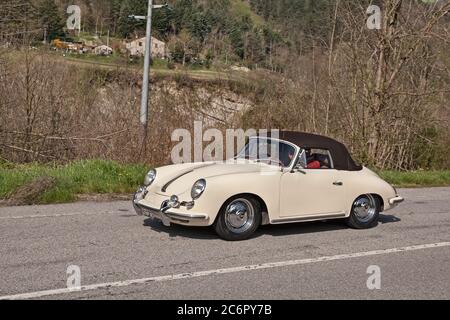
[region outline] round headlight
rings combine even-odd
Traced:
[[[147,187],[151,185],[155,179],[156,177],[156,170],[153,169],[149,171],[145,177],[144,181],[144,185]]]
[[[193,200],[195,200],[199,198],[202,195],[206,188],[206,182],[204,179],[200,179],[194,184],[191,190],[191,196]]]

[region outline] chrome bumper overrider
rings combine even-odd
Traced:
[[[403,199],[405,198],[398,196],[394,198],[392,198],[389,200],[389,204],[393,206],[397,205],[405,200]]]
[[[135,194],[133,198],[133,206],[137,214],[141,216],[144,215],[154,219],[160,220],[166,226],[170,226],[172,222],[177,223],[189,223],[195,221],[204,221],[208,220],[208,216],[199,214],[183,214],[171,212],[168,210],[172,209],[176,209],[183,206],[189,209],[193,207],[196,204],[193,202],[179,202],[177,196],[172,196],[169,200],[163,201],[159,209],[153,208],[149,206],[142,204],[141,201],[144,200],[148,193],[147,188],[140,188]]]

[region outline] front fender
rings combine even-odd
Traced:
[[[227,200],[239,194],[252,194],[257,196],[263,200],[267,208],[270,219],[278,216],[279,206],[279,188],[281,176],[281,172],[271,172],[270,174],[260,173],[257,174],[253,173],[237,174],[210,178],[206,180],[207,187],[204,193],[196,202],[192,211],[206,213],[210,216],[210,226],[214,223],[220,210]]]
[[[347,190],[348,197],[352,203],[347,204],[350,210],[352,204],[355,199],[361,195],[366,194],[374,194],[378,195],[382,198],[383,202],[383,211],[390,210],[393,206],[390,202],[390,200],[398,196],[394,188],[388,183],[382,179],[376,174],[367,168],[363,168],[363,170],[359,172],[350,172],[347,182],[348,189]]]

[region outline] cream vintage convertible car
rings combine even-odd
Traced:
[[[184,164],[179,164],[153,169],[146,175],[144,185],[134,194],[133,204],[137,213],[159,220],[165,225],[177,224],[189,226],[213,226],[219,236],[227,240],[243,240],[249,238],[260,225],[294,223],[298,222],[344,218],[350,227],[361,229],[369,228],[377,224],[379,213],[390,209],[403,201],[394,188],[370,170],[355,163],[344,145],[330,138],[311,134],[292,132],[280,132],[277,139],[268,137],[251,137],[244,149],[232,160],[225,162],[215,162]]]

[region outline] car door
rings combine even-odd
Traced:
[[[301,171],[297,170],[283,173],[280,184],[280,218],[284,218],[316,216],[339,216],[344,214],[347,210],[345,201],[346,195],[345,172],[332,169],[302,169]]]

